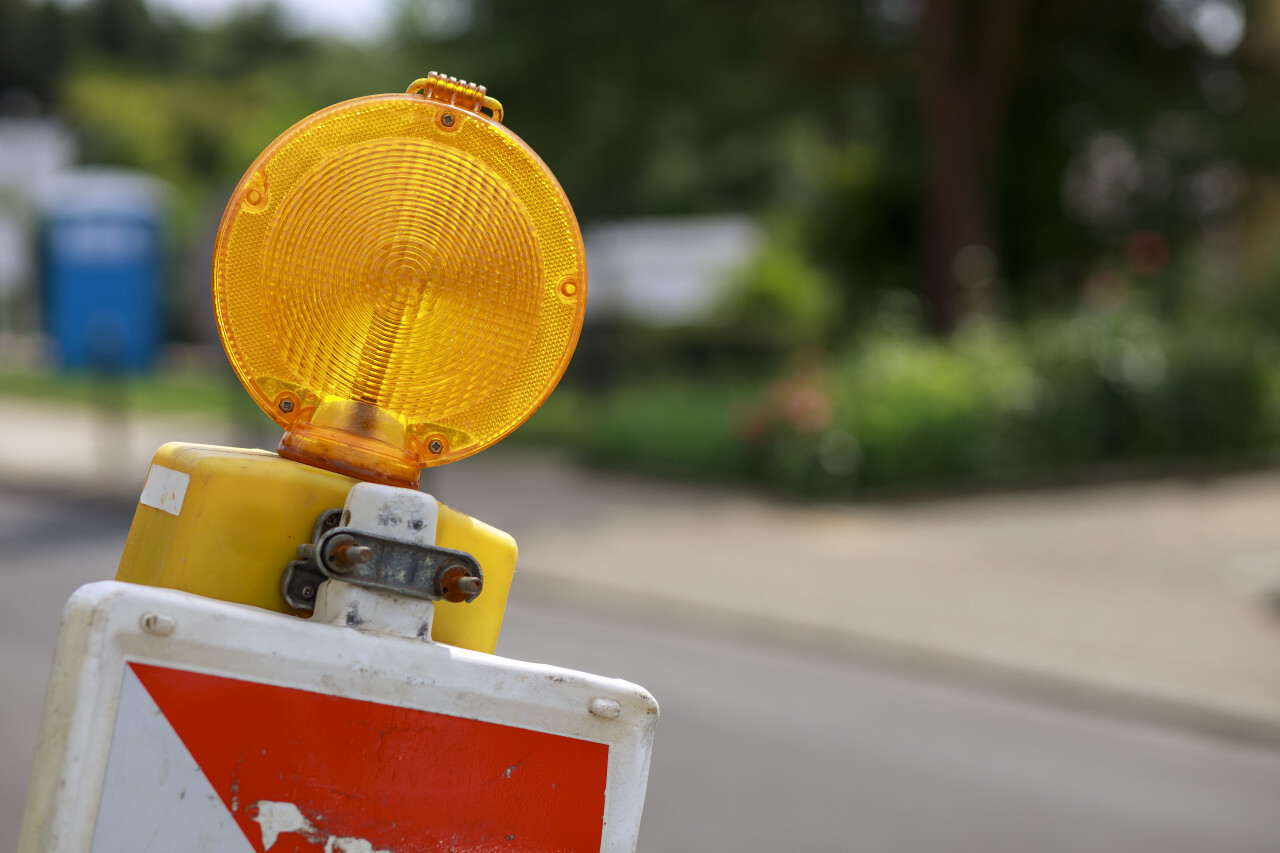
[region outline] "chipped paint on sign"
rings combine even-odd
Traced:
[[[259,801],[245,811],[251,819],[260,825],[262,840],[262,846],[269,851],[273,847],[281,834],[288,833],[297,833],[305,835],[312,839],[318,838],[320,834],[314,825],[304,817],[295,804],[284,802]]]
[[[288,802],[260,801],[250,806],[250,816],[261,828],[262,846],[269,851],[282,834],[300,834],[314,845],[323,846],[324,853],[392,853],[386,850],[378,850],[366,839],[326,835],[316,828],[314,824],[304,816],[296,804]]]

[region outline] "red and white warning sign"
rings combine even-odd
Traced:
[[[166,667],[131,663],[126,668],[111,750],[122,759],[109,763],[93,850],[112,848],[128,837],[131,849],[158,830],[173,838],[167,849],[182,849],[185,837],[226,837],[226,851],[342,850],[499,849],[594,850],[600,847],[608,755],[608,745],[509,726]]]
[[[105,582],[82,588],[67,606],[19,851],[266,853],[402,853],[406,851],[632,851],[643,798],[656,705],[646,692],[630,683],[450,648],[412,637],[388,636],[327,623],[323,606],[310,622],[166,590]],[[329,595],[328,611],[345,612],[360,604],[374,623],[380,608],[403,606],[379,594],[342,584]]]

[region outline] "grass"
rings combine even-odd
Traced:
[[[200,371],[166,372],[132,375],[107,375],[88,373],[65,373],[49,371],[0,372],[0,397],[70,405],[107,405],[146,413],[197,414],[239,419],[258,411],[239,383],[229,374]]]

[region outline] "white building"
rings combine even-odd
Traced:
[[[588,264],[588,294],[586,320],[624,319],[662,327],[679,326],[708,320],[721,297],[727,279],[751,260],[762,240],[759,227],[750,218],[733,216],[699,218],[638,220],[597,225],[583,230]]]

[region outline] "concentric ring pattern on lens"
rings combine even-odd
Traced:
[[[409,95],[386,95],[346,102],[312,116],[282,135],[255,163],[235,191],[222,222],[214,262],[214,296],[220,329],[232,364],[259,405],[284,426],[291,422],[273,403],[282,388],[298,395],[304,408],[329,400],[357,400],[388,411],[416,435],[439,430],[450,435],[449,459],[464,456],[500,439],[536,409],[564,370],[581,326],[586,276],[580,233],[566,198],[540,159],[506,129],[477,115]],[[437,120],[444,110],[456,116],[448,128]]]

